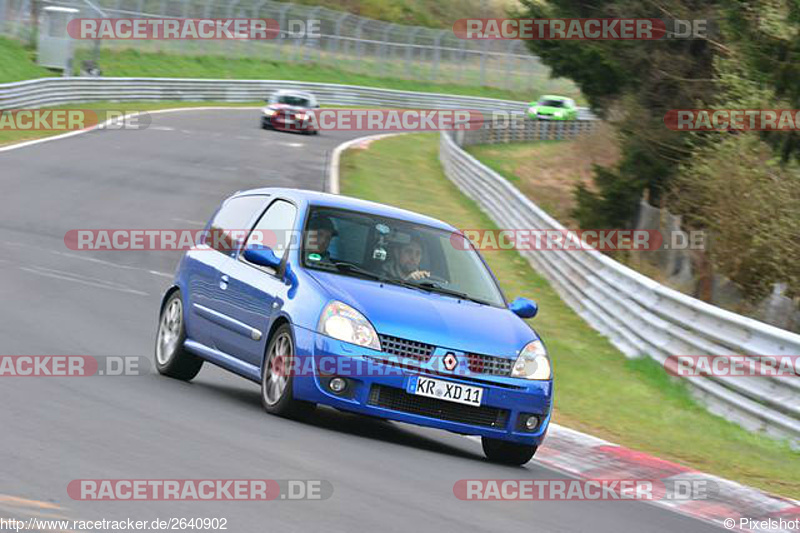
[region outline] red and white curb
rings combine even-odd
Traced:
[[[694,470],[688,467],[620,446],[562,426],[551,424],[544,444],[537,452],[534,461],[551,468],[584,479],[610,480],[657,479],[668,485],[673,480],[704,480],[719,490],[710,491],[706,499],[669,500],[653,500],[648,502],[694,518],[713,523],[733,531],[746,531],[795,532],[799,529],[781,529],[780,524],[800,519],[800,502],[771,495],[735,482]],[[741,519],[748,519],[743,528]]]

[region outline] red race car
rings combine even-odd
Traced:
[[[281,90],[274,93],[266,100],[267,106],[262,109],[261,128],[266,129],[272,129],[286,131],[294,131],[309,134],[319,134],[313,114],[320,107],[312,93],[289,90]]]

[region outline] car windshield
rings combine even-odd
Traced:
[[[424,225],[360,212],[324,207],[312,207],[307,218],[302,248],[302,264],[308,268],[404,286],[417,290],[441,294],[455,298],[501,307],[505,307],[505,301],[493,277],[472,245],[458,234]]]
[[[291,106],[300,107],[311,107],[311,103],[309,99],[305,97],[301,96],[293,95],[278,95],[275,103],[284,104]]]
[[[544,99],[539,101],[538,105],[540,106],[560,108],[566,107],[566,102],[562,100],[550,99]]]

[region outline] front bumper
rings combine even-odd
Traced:
[[[554,121],[567,121],[571,119],[567,116],[561,117],[557,117],[554,115],[549,115],[537,114],[536,117],[537,120]]]
[[[306,329],[295,327],[297,362],[299,368],[314,368],[311,372],[299,372],[294,378],[293,391],[296,398],[366,415],[461,433],[538,446],[544,439],[551,417],[553,385],[552,381],[542,382],[479,374],[452,375],[421,369],[399,368],[376,359],[386,356],[380,352],[356,347]],[[480,408],[437,399],[424,397],[406,392],[410,380],[419,375],[483,388],[483,397]],[[328,387],[329,380],[336,375],[347,378],[348,386],[343,393],[335,394]],[[520,419],[536,414],[540,421],[538,426],[532,431],[525,430]],[[347,358],[340,362],[353,364],[330,364],[338,358]]]
[[[312,132],[316,131],[311,120],[301,120],[286,118],[285,116],[276,114],[271,116],[263,116],[262,120],[266,122],[268,126],[276,130],[285,131],[308,132]]]

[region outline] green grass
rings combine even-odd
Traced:
[[[96,60],[105,76],[122,77],[138,76],[145,77],[209,78],[218,79],[269,79],[335,83],[414,91],[446,93],[526,101],[547,90],[562,91],[578,96],[574,86],[564,80],[550,80],[544,71],[536,81],[540,86],[533,90],[511,91],[490,87],[481,87],[477,84],[435,83],[425,81],[427,72],[411,72],[415,79],[404,79],[404,64],[370,65],[367,60],[360,62],[351,61],[314,63],[308,62],[276,61],[273,55],[260,58],[223,56],[219,55],[183,55],[166,51],[141,51],[129,49],[113,50],[103,49]],[[76,56],[76,66],[93,55],[90,50],[82,50]],[[293,57],[294,49],[287,45],[285,53]],[[328,65],[335,64],[343,66],[338,68]],[[161,44],[153,43],[154,47]]]
[[[0,83],[19,81],[36,78],[52,76],[52,72],[45,68],[35,64],[35,52],[28,50],[19,42],[15,40],[0,37]]]
[[[132,112],[184,107],[213,106],[229,106],[234,107],[263,105],[263,102],[238,103],[216,102],[159,101],[161,102],[125,102],[113,103],[103,102],[83,103],[49,107],[45,109],[70,109],[91,110],[96,112],[100,123],[105,122],[107,111],[114,111],[127,113]],[[0,129],[0,146],[68,133],[65,131],[33,131]]]
[[[792,451],[788,444],[749,432],[708,412],[693,400],[684,384],[671,379],[658,364],[649,359],[628,360],[603,337],[591,328],[559,298],[550,285],[516,252],[501,251],[484,254],[506,293],[511,298],[522,295],[531,297],[539,302],[540,314],[530,322],[547,342],[553,358],[555,377],[555,422],[571,427],[626,446],[772,492],[795,498],[800,497],[800,453]],[[438,160],[438,134],[423,134],[396,137],[372,143],[366,150],[351,150],[342,155],[342,193],[402,207],[445,220],[460,228],[495,228],[490,219],[443,175]]]

